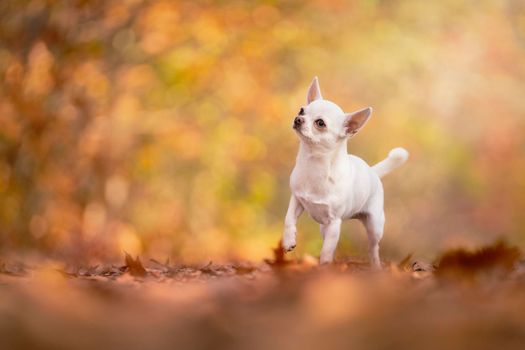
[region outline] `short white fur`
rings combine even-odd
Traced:
[[[338,105],[322,98],[317,76],[310,85],[307,96],[307,103],[294,120],[294,129],[301,140],[295,166],[290,177],[290,185],[292,193],[286,217],[283,238],[283,247],[285,251],[292,251],[296,245],[296,226],[298,217],[306,210],[313,219],[319,223],[323,239],[323,244],[320,256],[320,264],[332,262],[340,234],[342,220],[356,218],[362,221],[367,231],[370,265],[376,269],[380,269],[379,243],[383,235],[385,218],[383,205],[384,201],[383,187],[380,178],[401,165],[408,159],[408,152],[402,148],[392,149],[387,158],[372,167],[358,157],[347,153],[347,140],[358,132],[368,120],[372,111],[370,107],[346,114]]]

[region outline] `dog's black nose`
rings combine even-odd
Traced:
[[[299,116],[294,119],[294,128],[297,128],[301,126],[304,122],[304,118]]]

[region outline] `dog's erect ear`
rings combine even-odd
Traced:
[[[344,126],[346,131],[346,135],[354,135],[362,128],[369,118],[372,112],[371,106],[366,108],[362,109],[355,112],[345,114],[345,121]]]
[[[313,101],[320,99],[322,99],[322,97],[321,93],[317,76],[315,76],[308,90],[307,99],[307,104],[309,104]]]

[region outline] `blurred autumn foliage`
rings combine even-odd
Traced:
[[[385,180],[387,224],[383,248],[386,257],[401,258],[409,250],[428,256],[447,246],[481,244],[503,234],[516,245],[524,248],[525,210],[525,124],[525,4],[519,0],[499,1],[276,1],[83,1],[28,1],[4,0],[0,2],[0,247],[3,252],[27,248],[77,259],[102,259],[121,255],[122,251],[159,257],[174,256],[187,260],[230,257],[262,258],[279,237],[288,196],[288,177],[293,164],[298,141],[290,130],[291,119],[302,104],[308,82],[318,74],[324,95],[349,110],[371,105],[376,112],[364,131],[350,143],[349,150],[373,164],[395,146],[405,146],[412,154],[409,164]],[[348,224],[340,246],[340,256],[363,252],[367,243],[357,225]],[[301,220],[298,253],[316,253],[320,244],[316,226],[309,220]]]

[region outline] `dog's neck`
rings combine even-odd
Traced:
[[[297,157],[297,164],[307,166],[311,169],[313,167],[317,170],[325,169],[329,171],[334,168],[343,163],[348,155],[347,150],[347,144],[346,140],[339,142],[336,148],[324,149],[318,145],[311,145],[301,140],[299,150]]]

